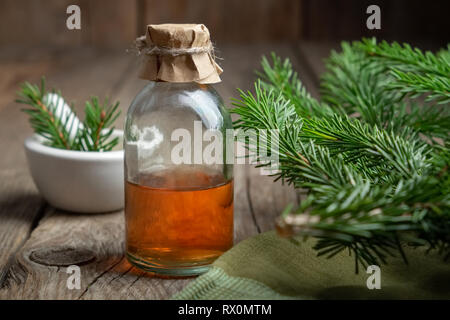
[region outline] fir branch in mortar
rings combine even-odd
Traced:
[[[118,110],[119,103],[117,102],[113,105],[109,105],[107,98],[101,105],[97,97],[92,97],[91,100],[86,102],[85,113],[85,119],[83,123],[83,130],[80,131],[79,138],[85,150],[90,151],[110,151],[118,142],[119,138],[110,139],[114,129],[112,125],[119,115],[121,113]]]
[[[360,42],[342,44],[342,53],[332,52],[326,64],[326,72],[321,79],[322,102],[312,98],[305,90],[288,60],[283,61],[274,55],[270,64],[265,57],[262,62],[263,71],[253,93],[240,91],[240,99],[235,101],[233,112],[240,117],[233,125],[241,130],[278,129],[280,169],[275,176],[299,189],[308,190],[308,196],[295,211],[289,205],[276,223],[281,234],[313,236],[319,239],[315,248],[319,254],[330,258],[345,249],[354,254],[355,266],[386,263],[389,256],[399,254],[406,260],[401,244],[403,239],[415,245],[426,245],[431,249],[439,249],[446,257],[450,256],[450,155],[448,97],[450,78],[449,50],[443,50],[436,55],[403,45],[379,43],[371,39]],[[428,97],[426,104],[411,100],[423,94]],[[257,141],[250,141],[250,148],[256,148]],[[440,138],[440,143],[434,143],[433,138]],[[399,72],[407,73],[409,79]]]
[[[97,97],[92,97],[91,100],[86,102],[85,113],[85,119],[81,124],[71,106],[71,115],[64,114],[65,110],[58,110],[58,108],[63,108],[64,101],[59,91],[52,90],[51,92],[47,91],[45,85],[45,79],[42,78],[40,87],[26,82],[21,85],[21,89],[18,93],[19,97],[16,102],[27,105],[29,107],[21,110],[29,115],[29,120],[32,127],[36,133],[45,139],[45,143],[52,147],[70,150],[85,151],[109,151],[118,144],[118,138],[110,139],[114,130],[113,123],[120,114],[120,110],[118,110],[119,102],[110,105],[107,99],[101,104]],[[52,100],[49,95],[54,98]]]
[[[41,78],[41,87],[26,82],[21,85],[21,90],[18,94],[20,98],[15,101],[17,102],[31,106],[26,109],[22,109],[22,111],[28,114],[30,118],[29,121],[35,132],[43,137],[48,141],[50,146],[57,148],[68,149],[72,149],[77,146],[70,143],[69,133],[66,125],[71,125],[68,123],[63,123],[60,119],[56,118],[51,110],[44,102],[44,98],[46,94],[45,83],[45,79]]]

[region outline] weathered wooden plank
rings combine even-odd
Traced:
[[[9,269],[14,262],[13,255],[24,243],[28,237],[34,225],[39,219],[43,212],[45,204],[37,192],[31,180],[31,177],[25,172],[12,169],[10,170],[5,169],[0,172],[0,248],[0,288],[3,286]]]
[[[248,167],[246,171],[245,191],[249,204],[251,213],[259,233],[273,229],[276,217],[278,217],[286,206],[291,203],[297,204],[298,200],[296,191],[290,186],[284,185],[280,182],[273,183],[273,177],[261,174],[260,169]],[[271,51],[283,58],[289,58],[303,83],[306,87],[313,95],[318,96],[317,87],[314,80],[310,75],[309,66],[298,58],[298,54],[293,47],[284,45],[265,45],[257,46],[256,44],[251,52],[244,50],[231,52],[223,51],[227,53],[224,63],[225,71],[228,62],[233,69],[233,74],[252,74],[254,70],[259,69],[260,57],[263,55],[269,56]],[[236,86],[245,90],[252,89],[253,80],[257,77],[244,78],[240,77],[230,79]],[[224,75],[224,80],[227,76],[228,75]],[[232,96],[236,96],[235,92]]]
[[[0,110],[0,131],[2,135],[2,145],[9,151],[0,161],[3,179],[0,188],[9,192],[1,192],[2,224],[2,240],[8,244],[14,241],[14,245],[2,247],[0,265],[2,277],[0,295],[10,299],[15,297],[10,295],[20,289],[22,284],[26,287],[30,275],[40,274],[33,269],[34,265],[24,265],[20,262],[21,258],[26,259],[27,255],[20,251],[27,249],[27,244],[15,255],[15,253],[34,227],[40,214],[39,206],[35,206],[41,200],[27,172],[26,161],[23,150],[23,141],[31,132],[25,116],[20,111],[20,106],[12,103]],[[66,60],[67,56],[71,57],[64,66],[58,74],[50,74],[48,78],[50,83],[61,89],[69,101],[74,99],[80,101],[87,99],[89,94],[107,94],[121,81],[121,77],[129,62],[128,58],[119,57],[115,55],[89,52],[90,58],[86,60],[84,51],[80,51],[78,55],[72,55],[63,51],[56,58]],[[47,208],[42,215],[46,216],[50,213],[51,208]],[[50,282],[51,276],[45,277],[40,280]],[[39,230],[46,228],[45,223],[38,226]],[[32,290],[24,291],[32,297]],[[64,222],[58,227],[64,229]],[[35,79],[39,75],[29,75]],[[109,68],[112,64],[116,68]],[[20,297],[27,298],[26,294]],[[51,238],[52,234],[47,235]]]
[[[86,9],[85,0],[26,0],[20,1],[8,0],[4,0],[1,5],[0,16],[0,45],[21,45],[29,50],[31,46],[46,46],[63,45],[72,47],[81,45],[83,42],[83,32],[79,30],[68,30],[66,26],[66,20],[68,16],[66,12],[67,7],[72,4],[79,5],[82,9],[82,27],[86,27],[83,23],[84,15]]]
[[[15,90],[20,82],[24,81],[27,79],[31,80],[37,76],[48,72],[51,68],[51,64],[49,59],[43,59],[31,61],[24,59],[25,54],[20,50],[12,50],[6,54],[4,53],[1,58],[4,59],[8,59],[6,63],[3,59],[0,63],[0,68],[2,71],[2,76],[0,79],[0,109],[11,103],[15,97]],[[8,55],[14,55],[14,57],[8,57]],[[16,59],[18,55],[21,59]]]
[[[88,44],[98,47],[130,47],[136,37],[138,24],[137,20],[138,12],[137,0],[92,0],[87,3],[88,6],[87,11],[89,22],[89,34],[90,38]]]
[[[11,280],[6,284],[6,290],[0,291],[0,298],[7,299],[156,299],[167,297],[182,289],[189,279],[166,279],[156,278],[138,270],[130,265],[123,256],[124,242],[124,216],[122,211],[107,214],[87,215],[78,215],[71,213],[65,213],[51,208],[47,213],[17,256],[17,264],[13,266],[15,274],[19,273],[23,282],[20,286]],[[67,284],[70,274],[66,273],[68,265],[79,265],[81,272],[81,289],[69,290]]]
[[[177,280],[154,278],[130,266],[123,257],[123,212],[100,215],[80,215],[61,212],[48,207],[43,219],[32,233],[30,238],[16,256],[16,261],[10,269],[3,288],[0,292],[0,298],[13,299],[17,298],[32,299],[38,298],[55,299],[146,299],[166,298],[184,287],[191,279]],[[87,93],[104,94],[110,92],[113,98],[121,100],[123,111],[127,108],[132,98],[144,83],[136,78],[136,66],[127,62],[121,64],[123,56],[111,55],[93,59],[88,65],[77,65],[51,77],[49,82],[62,89],[64,95],[78,103],[86,98]],[[255,177],[249,170],[248,165],[237,165],[235,172],[235,243],[260,231],[272,228],[273,219],[285,202],[292,199],[285,190],[267,180],[268,177]],[[253,70],[258,67],[259,59],[255,58],[271,49],[282,53],[290,50],[288,46],[276,46],[272,48],[261,46],[225,47],[223,51],[225,71],[224,82],[217,87],[229,106],[230,97],[236,97],[235,87],[250,88],[253,77]],[[82,276],[82,290],[68,290],[66,284],[69,275],[65,273],[67,264],[80,264]],[[269,200],[257,200],[255,194],[270,193]],[[264,184],[258,179],[266,179]],[[260,209],[269,204],[268,208]],[[252,205],[248,201],[253,199]]]
[[[272,177],[262,175],[258,169],[248,170],[248,195],[252,211],[259,229],[262,231],[273,229],[275,220],[281,213],[288,204],[297,204],[301,199],[300,189],[296,191],[292,186],[284,185],[279,181],[274,183]],[[318,86],[320,73],[324,71],[323,59],[328,56],[331,49],[337,46],[337,43],[324,43],[320,44],[312,43],[307,43],[305,46],[302,42],[298,47],[293,47],[292,51],[281,48],[277,53],[281,56],[285,56],[290,58],[294,68],[298,73],[300,79],[310,93],[316,98],[320,95]]]
[[[299,38],[300,24],[300,8],[301,2],[296,0],[249,0],[245,1],[233,0],[200,1],[190,0],[174,0],[170,1],[144,0],[143,19],[145,24],[171,23],[203,23],[208,27],[214,40],[217,45],[244,43],[295,41]]]
[[[127,56],[130,62],[127,68],[124,72],[122,76],[123,80],[120,86],[113,88],[112,93],[114,100],[119,101],[121,108],[121,114],[116,122],[116,126],[121,129],[124,127],[126,115],[128,109],[136,95],[142,90],[144,86],[148,84],[148,81],[138,77],[138,73],[141,61],[141,59],[137,57],[132,53],[128,53]]]
[[[273,229],[275,220],[281,213],[288,204],[298,204],[304,196],[301,190],[296,190],[291,186],[283,185],[281,181],[273,182],[273,178],[268,176],[263,176],[258,169],[254,169],[249,172],[248,181],[248,191],[250,204],[258,226],[261,231],[265,231]],[[319,73],[324,71],[323,59],[328,56],[331,49],[337,45],[335,43],[315,44],[309,44],[304,46],[302,42],[298,48],[293,48],[293,53],[286,52],[287,56],[291,56],[293,67],[299,74],[299,78],[313,96],[317,98],[319,94],[319,90],[318,86],[319,80]]]
[[[362,37],[374,37],[387,40],[404,41],[411,43],[423,43],[428,48],[432,49],[436,46],[441,47],[446,46],[448,37],[448,24],[446,14],[448,10],[448,1],[434,1],[425,6],[422,1],[400,0],[393,1],[385,0],[348,0],[344,1],[326,0],[302,0],[302,33],[298,39],[304,41],[328,41],[360,39]],[[367,29],[366,21],[370,15],[366,13],[367,8],[375,3],[381,10],[381,29]],[[427,24],[427,28],[422,27]]]
[[[88,57],[91,61],[94,54],[90,51],[79,51],[76,56],[70,51],[62,55],[53,50],[45,52],[38,50],[32,54],[28,51],[11,48],[2,52],[0,64],[3,70],[10,70],[4,75],[0,93],[1,100],[8,102],[0,108],[0,128],[1,144],[4,151],[0,160],[0,208],[1,230],[0,234],[2,245],[0,249],[0,287],[4,283],[14,255],[28,237],[37,222],[44,212],[44,203],[37,191],[28,172],[27,165],[23,149],[23,140],[32,133],[26,117],[20,110],[21,106],[12,102],[18,89],[18,83],[25,80],[34,81],[38,80],[41,75],[54,73],[57,67],[66,68],[77,62],[84,63]],[[12,72],[20,65],[19,72]]]
[[[151,278],[130,266],[123,258],[123,212],[94,216],[65,213],[50,208],[45,212],[45,217],[33,232],[30,238],[16,256],[17,260],[11,269],[4,288],[0,293],[1,298],[47,299],[132,298],[166,298],[182,288],[190,280],[164,280],[157,278]],[[134,68],[124,68],[118,75],[123,79],[120,86],[112,84],[110,79],[117,79],[113,65],[118,69],[118,63],[114,58],[102,57],[101,61],[96,59],[88,66],[77,66],[75,70],[67,70],[50,78],[49,82],[61,89],[66,97],[79,103],[91,89],[96,94],[108,91],[114,91],[113,97],[126,101],[121,108],[126,109],[131,99],[143,83],[135,79]],[[246,193],[237,188],[236,207],[236,241],[245,238],[256,231],[247,203]],[[65,266],[72,263],[80,265],[82,272],[82,290],[67,290],[66,283],[68,276],[65,272]],[[241,169],[236,175],[237,180],[246,173]],[[245,185],[237,181],[237,184],[245,189]],[[71,76],[69,81],[66,76],[69,71]],[[107,80],[98,84],[103,78]],[[134,86],[138,83],[139,87]]]
[[[140,299],[156,299],[167,298],[183,288],[191,279],[177,279],[179,280],[154,278],[148,276],[148,274],[131,267],[123,258],[119,264],[102,276],[95,284],[90,286],[89,290],[82,297],[83,299],[96,298],[109,298],[114,297]],[[235,167],[235,178],[234,176],[235,190],[234,208],[235,214],[235,234],[234,238],[236,243],[258,232],[254,222],[250,209],[246,192],[246,166]],[[124,84],[122,88],[117,92],[117,97],[125,107],[129,105],[136,94],[146,83],[146,82],[137,78],[137,69],[140,67],[134,63],[128,72],[130,77]],[[234,91],[234,86],[233,82],[229,81],[219,85],[218,89],[224,98],[225,102],[229,100],[230,96]],[[252,75],[247,73],[243,77]],[[119,276],[117,272],[123,272]]]
[[[64,213],[50,208],[20,252],[16,255],[17,263],[12,270],[13,275],[18,272],[22,272],[21,278],[25,279],[20,283],[9,281],[6,285],[6,290],[0,291],[0,296],[4,298],[25,299],[52,299],[75,298],[79,295],[78,290],[68,290],[66,284],[68,276],[65,272],[65,267],[73,264],[80,265],[88,263],[95,259],[95,263],[91,264],[87,271],[81,266],[83,288],[88,286],[97,276],[97,272],[89,272],[94,264],[100,275],[104,270],[100,267],[109,268],[109,262],[112,264],[117,263],[114,259],[120,259],[123,243],[123,218],[121,213],[116,213],[105,215],[78,215],[71,213]]]
[[[59,53],[59,55],[55,52],[43,58],[43,67],[34,61],[30,62],[32,69],[22,75],[18,74],[15,78],[9,78],[0,89],[0,97],[8,96],[8,103],[0,108],[0,129],[2,146],[9,152],[4,153],[0,159],[0,168],[7,170],[14,169],[26,171],[26,163],[23,151],[23,140],[33,132],[28,123],[27,116],[21,112],[22,105],[13,102],[19,89],[19,82],[28,81],[39,84],[41,76],[47,74],[47,87],[60,89],[66,100],[74,103],[75,109],[81,116],[84,108],[84,102],[89,99],[91,95],[98,95],[102,98],[113,94],[122,79],[123,72],[127,69],[130,62],[128,56],[108,53],[97,53],[90,50],[80,50],[77,55],[70,51]],[[13,67],[21,61],[25,66],[29,65],[26,61],[18,60],[12,63]],[[0,62],[1,67],[11,68],[8,63]],[[49,60],[53,61],[53,67],[45,67]]]
[[[214,39],[221,45],[225,43],[237,43],[280,41],[294,41],[299,38],[300,30],[301,0],[250,0],[246,1],[230,0],[201,1],[187,0],[158,1],[154,0],[79,0],[75,1],[63,0],[24,0],[20,1],[4,0],[0,12],[0,45],[22,45],[30,46],[41,45],[75,47],[86,45],[123,47],[130,43],[137,33],[144,33],[146,23],[204,23],[210,28]],[[68,30],[66,26],[66,8],[72,4],[80,5],[81,11],[81,30]],[[248,24],[249,16],[253,20]]]
[[[92,45],[96,47],[123,47],[132,42],[136,36],[138,8],[135,0],[75,0],[24,0],[20,1],[4,0],[0,12],[0,45],[20,45],[29,50],[30,46],[61,46],[74,48],[86,45]],[[69,30],[66,26],[66,21],[68,17],[66,10],[69,5],[79,5],[81,12],[81,30]]]
[[[70,66],[60,69],[59,72],[47,78],[48,87],[54,87],[61,91],[67,102],[73,103],[76,111],[82,119],[83,117],[85,105],[85,101],[90,99],[91,96],[97,96],[103,100],[106,96],[114,101],[116,93],[126,80],[126,72],[132,62],[131,57],[124,52],[126,51],[121,49],[111,50],[95,50],[95,56],[81,63],[74,62]],[[124,113],[128,107],[121,104],[120,108]]]
[[[124,258],[120,260],[114,260],[115,265],[92,284],[89,287],[81,296],[82,299],[109,299],[113,298],[126,299],[164,299],[169,297],[180,290],[193,279],[163,279],[151,276],[133,267]],[[246,191],[247,187],[247,183],[246,178],[248,166],[236,166],[234,173],[235,196],[234,201],[234,220],[235,228],[234,241],[236,243],[258,232],[251,212]],[[138,64],[133,63],[127,72],[127,80],[124,84],[117,92],[116,98],[125,106],[129,105],[136,94],[147,82],[137,78],[137,74]],[[233,81],[225,81],[217,87],[225,101],[229,101],[230,97],[235,90]],[[251,73],[243,73],[241,77],[251,77]],[[234,73],[232,65],[229,72]],[[123,121],[123,117],[118,121]]]
[[[50,48],[38,47],[31,50],[20,46],[6,46],[1,48],[0,53],[0,68],[2,76],[0,79],[0,110],[12,103],[16,97],[16,91],[18,91],[20,83],[25,81],[34,82],[39,82],[41,76],[54,74],[60,70],[69,68],[75,64],[82,65],[88,60],[93,58],[94,51],[86,48],[75,50],[66,50],[62,53],[60,49],[54,48]]]
[[[307,42],[303,41],[298,44],[298,52],[299,60],[304,64],[308,66],[310,75],[317,87],[319,84],[320,75],[325,72],[325,59],[329,57],[332,50],[340,51],[340,46],[339,42],[335,41],[327,42],[313,42],[309,41]]]
[[[275,220],[289,204],[296,206],[298,202],[297,195],[293,187],[286,184],[282,185],[281,181],[274,182],[274,177],[262,175],[258,168],[252,168],[248,173],[248,180],[247,191],[249,200],[251,205],[251,209],[260,233],[275,229]]]
[[[83,287],[78,298],[85,299],[166,299],[184,288],[193,278],[179,279],[166,279],[154,277],[131,266],[122,255],[122,258],[117,257],[101,262],[96,267],[96,263],[92,263],[83,267],[83,273],[89,277],[87,287]],[[235,193],[235,242],[238,242],[257,232],[256,228],[249,210],[245,190],[245,167],[238,167],[235,172],[235,180],[236,186]],[[124,221],[119,221],[114,225],[121,234],[122,244],[124,238],[123,231]],[[103,271],[99,276],[97,269]],[[93,279],[91,274],[97,274]],[[65,279],[62,274],[61,281]]]

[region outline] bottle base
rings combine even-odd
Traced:
[[[210,269],[211,265],[209,264],[194,266],[165,267],[165,266],[158,265],[142,259],[127,252],[126,256],[129,262],[134,266],[144,271],[149,272],[157,276],[172,277],[184,277],[197,276],[202,274],[206,272]]]

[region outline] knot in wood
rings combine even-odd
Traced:
[[[62,247],[58,247],[54,248],[45,248],[39,249],[32,251],[29,257],[31,261],[35,262],[42,265],[51,266],[65,266],[86,264],[92,262],[95,258],[95,254],[91,251],[87,249],[78,248]]]

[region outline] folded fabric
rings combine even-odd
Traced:
[[[400,256],[388,258],[388,265],[380,265],[380,289],[369,289],[366,282],[373,283],[373,271],[367,273],[365,268],[360,268],[359,273],[355,275],[355,259],[346,250],[330,259],[323,257],[317,257],[317,252],[313,250],[314,238],[298,243],[280,237],[272,230],[248,239],[238,244],[214,262],[213,267],[205,274],[199,277],[183,290],[172,297],[172,299],[335,299],[450,299],[450,263],[435,252],[427,254],[425,248],[415,248],[407,245],[403,246],[409,263],[405,264]]]

